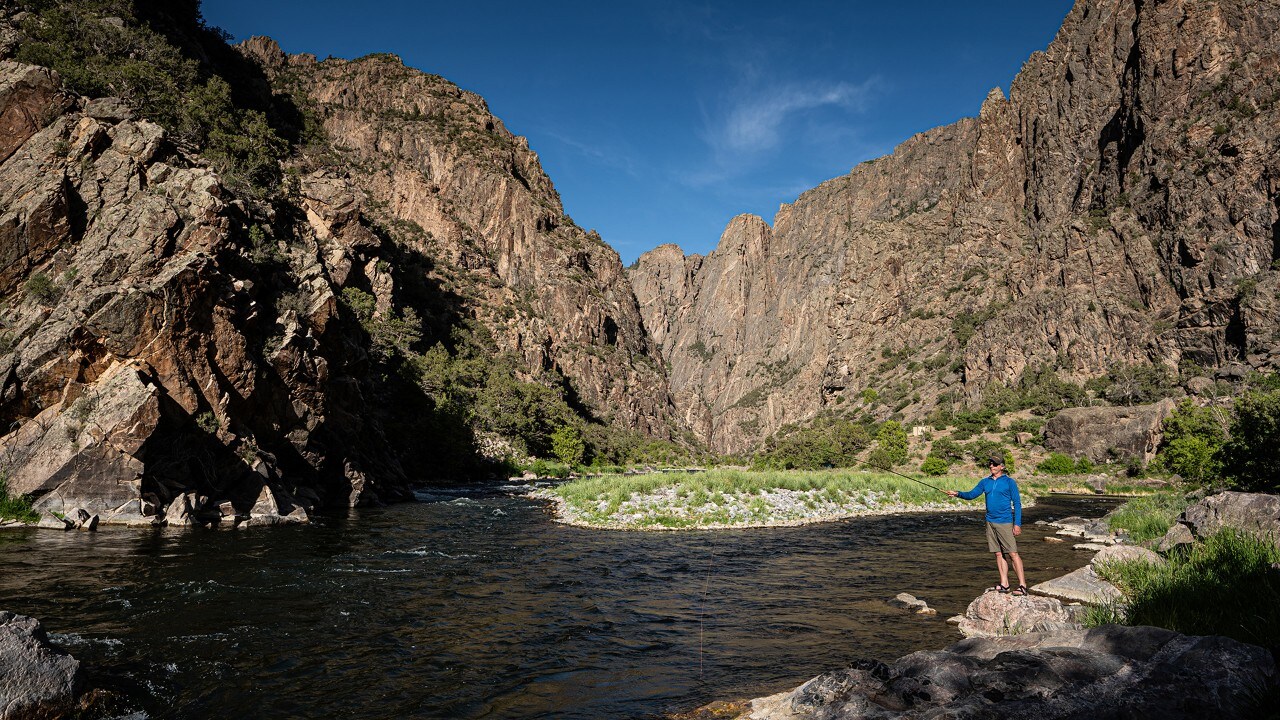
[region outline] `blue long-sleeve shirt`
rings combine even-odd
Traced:
[[[1020,494],[1016,483],[1011,477],[1002,474],[1000,478],[985,477],[971,490],[958,492],[957,496],[963,499],[971,500],[985,494],[986,520],[992,523],[1012,523],[1017,526],[1021,526],[1021,507]]]

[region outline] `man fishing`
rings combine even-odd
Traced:
[[[994,553],[999,576],[999,584],[991,589],[1001,593],[1009,593],[1008,569],[1009,565],[1005,558],[1006,552],[1012,561],[1019,584],[1011,593],[1017,596],[1026,596],[1027,590],[1022,561],[1019,556],[1015,539],[1021,532],[1021,504],[1018,486],[1012,478],[1006,475],[1003,457],[992,455],[987,463],[991,473],[981,480],[972,490],[965,492],[947,490],[946,494],[969,501],[985,494],[986,514],[986,532],[989,550]]]

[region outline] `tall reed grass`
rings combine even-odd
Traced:
[[[1112,608],[1095,611],[1090,619],[1093,623],[1122,621],[1132,625],[1152,625],[1194,635],[1221,635],[1266,647],[1280,646],[1280,572],[1273,565],[1280,562],[1280,549],[1274,539],[1225,528],[1202,543],[1175,550],[1162,566],[1137,561],[1102,564],[1096,571],[1123,591],[1128,601],[1127,609]]]
[[[1127,502],[1107,517],[1111,530],[1126,530],[1131,541],[1138,542],[1163,537],[1172,525],[1189,504],[1188,498],[1181,492],[1162,492],[1148,496],[1135,498]]]

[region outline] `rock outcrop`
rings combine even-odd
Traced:
[[[848,669],[821,675],[791,691],[752,701],[749,711],[738,717],[759,720],[838,720],[860,718],[1033,718],[1037,719],[1154,717],[1187,719],[1209,717],[1264,718],[1274,711],[1268,702],[1279,686],[1275,660],[1267,650],[1219,636],[1186,636],[1160,628],[1111,626],[1057,633],[966,639],[944,650],[915,652],[890,664],[858,660]]]
[[[1109,605],[1123,602],[1124,596],[1117,587],[1099,575],[1099,569],[1111,563],[1126,562],[1143,562],[1157,565],[1165,563],[1164,558],[1149,549],[1133,546],[1112,545],[1102,547],[1086,566],[1031,587],[1032,592],[1066,601],[1094,605]]]
[[[434,75],[407,68],[393,55],[373,55],[353,61],[286,55],[268,38],[253,38],[240,47],[262,65],[275,86],[296,96],[321,122],[329,144],[340,156],[337,169],[380,210],[368,213],[404,247],[429,258],[437,267],[428,275],[459,294],[462,304],[491,330],[499,350],[519,354],[529,374],[550,371],[562,376],[589,411],[602,419],[651,434],[671,435],[671,411],[664,373],[617,254],[596,233],[582,230],[564,213],[561,199],[525,138],[514,135],[489,110],[483,98]],[[401,292],[389,274],[373,282],[380,304],[388,304]]]
[[[824,412],[925,415],[939,404],[977,400],[989,386],[1016,382],[1028,371],[1051,367],[1063,378],[1084,382],[1119,364],[1238,366],[1275,370],[1280,364],[1276,228],[1280,228],[1280,157],[1274,151],[1280,119],[1279,7],[1240,0],[1217,3],[1078,0],[1048,50],[1031,55],[1006,95],[992,90],[978,117],[916,135],[885,158],[869,161],[783,205],[770,224],[746,215],[730,221],[716,250],[700,258],[666,245],[641,257],[630,276],[651,334],[669,365],[672,396],[682,419],[717,450],[743,451],[780,427]]]
[[[1188,507],[1179,519],[1178,524],[1190,530],[1194,538],[1205,539],[1224,529],[1229,528],[1271,538],[1280,544],[1280,496],[1257,493],[1227,491],[1208,496]]]
[[[37,619],[0,610],[0,720],[22,720],[60,717],[72,708],[83,686],[83,676],[79,661],[63,651],[50,645],[46,633]]]
[[[1064,453],[1075,458],[1083,456],[1097,463],[1123,458],[1140,458],[1146,463],[1154,457],[1162,436],[1162,422],[1175,410],[1172,400],[1164,400],[1159,403],[1134,406],[1069,408],[1060,411],[1046,423],[1044,430],[1044,444],[1046,448]]]

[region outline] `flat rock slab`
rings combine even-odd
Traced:
[[[40,717],[57,717],[74,703],[82,684],[82,678],[79,661],[67,653],[49,644],[47,637],[38,620],[6,611],[0,611],[0,720],[15,720]]]
[[[958,617],[958,630],[967,637],[989,637],[1015,635],[1020,633],[1053,631],[1081,627],[1074,617],[1074,611],[1067,608],[1057,599],[1030,595],[1023,596],[994,592],[987,592],[972,601],[964,613]]]
[[[1101,548],[1090,562],[1091,566],[1096,567],[1110,563],[1121,562],[1144,562],[1157,565],[1162,565],[1166,562],[1163,557],[1149,549],[1143,547],[1133,546],[1118,545]]]
[[[906,593],[899,593],[898,595],[887,601],[890,606],[924,615],[936,615],[936,610],[929,607],[925,601],[917,598],[910,594]]]
[[[1214,718],[1263,716],[1265,699],[1278,690],[1276,662],[1267,650],[1222,637],[1187,636],[1157,628],[1108,625],[1089,630],[1071,630],[1055,633],[966,639],[943,650],[915,652],[890,664],[859,659],[846,669],[818,676],[794,690],[751,701],[750,720],[816,720],[904,718],[1021,718],[1040,720],[1075,718]]]
[[[1098,576],[1091,564],[1054,579],[1032,586],[1032,592],[1063,600],[1098,605],[1120,602],[1123,597],[1119,590],[1109,582]]]

